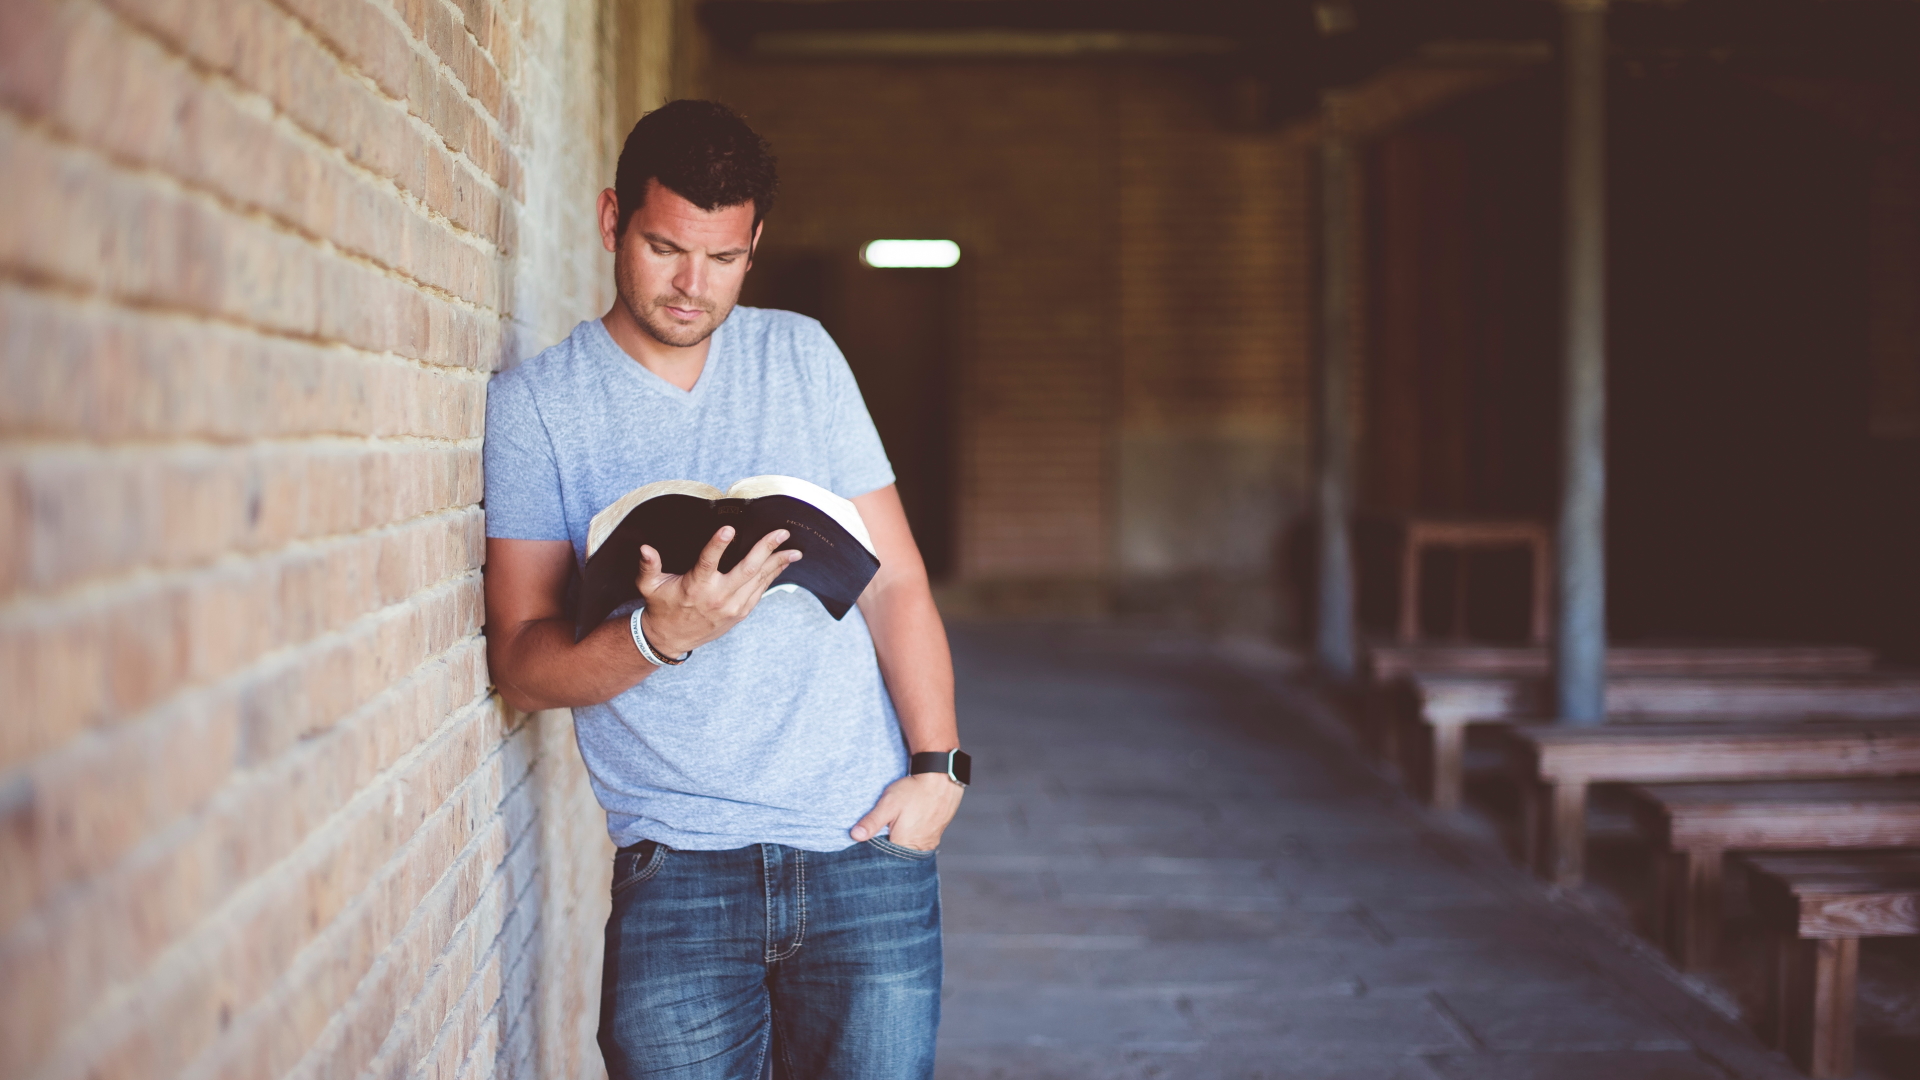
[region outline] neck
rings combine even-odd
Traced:
[[[708,356],[712,339],[711,335],[692,346],[680,347],[662,343],[646,331],[632,315],[623,302],[616,298],[611,308],[602,321],[610,337],[632,359],[651,372],[684,391],[691,391],[700,377]]]

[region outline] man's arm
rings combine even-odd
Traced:
[[[626,619],[609,620],[575,643],[572,621],[565,609],[565,592],[574,557],[570,542],[488,539],[485,581],[489,665],[495,685],[508,703],[523,711],[602,704],[644,680],[656,669],[639,654]],[[642,626],[655,649],[674,657],[718,638],[749,614],[774,578],[801,554],[774,551],[790,535],[783,529],[767,534],[730,573],[720,574],[717,563],[735,532],[730,526],[718,531],[686,575],[664,574],[658,554],[644,545],[636,584],[647,605]]]
[[[895,706],[909,753],[959,749],[951,656],[942,621],[934,604],[924,563],[912,537],[896,487],[890,485],[853,500],[874,539],[882,567],[860,598],[861,611],[870,629],[882,674]],[[887,827],[894,842],[916,849],[933,850],[957,810],[964,790],[942,774],[927,773],[904,778],[890,785],[874,808],[851,830],[852,839],[862,842]]]
[[[495,686],[507,702],[523,712],[602,703],[645,679],[655,668],[640,655],[623,620],[609,620],[577,643],[563,604],[567,582],[575,560],[570,541],[488,539],[485,577],[488,659]]]

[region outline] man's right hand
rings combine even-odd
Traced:
[[[733,526],[722,527],[704,548],[693,568],[684,574],[664,574],[658,552],[650,546],[641,546],[641,566],[635,582],[647,605],[641,624],[652,645],[667,657],[679,656],[720,637],[747,616],[781,572],[802,557],[799,551],[775,551],[790,536],[787,530],[776,530],[761,539],[729,573],[720,573],[719,561],[736,533]]]

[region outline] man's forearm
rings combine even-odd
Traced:
[[[861,608],[870,629],[881,671],[896,709],[909,752],[950,750],[960,746],[955,712],[952,658],[943,624],[924,577],[890,582],[862,601]]]
[[[645,679],[656,668],[642,657],[631,638],[627,619],[609,620],[575,643],[571,624],[560,618],[527,623],[510,633],[489,633],[489,662],[495,684],[508,703],[523,711],[576,707],[604,703]]]

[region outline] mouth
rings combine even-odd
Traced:
[[[699,308],[675,306],[676,305],[662,305],[662,309],[675,319],[685,322],[696,321],[705,315],[705,311]]]

